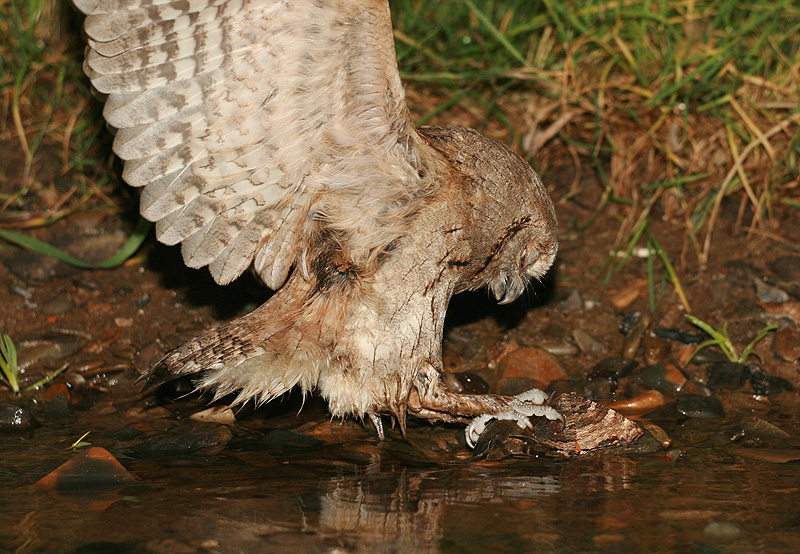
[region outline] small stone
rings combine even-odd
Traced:
[[[0,402],[0,433],[21,433],[28,432],[40,426],[39,423],[27,407],[19,406],[10,403]]]
[[[484,379],[475,373],[467,372],[454,372],[444,371],[443,376],[444,384],[448,390],[455,393],[476,394],[484,394],[488,392],[490,387]]]
[[[660,328],[656,328],[652,330],[652,334],[657,337],[682,343],[683,344],[699,344],[709,339],[711,337],[706,333],[701,331],[699,332],[689,332],[676,329]]]
[[[666,401],[663,395],[658,390],[651,390],[634,398],[614,401],[605,403],[606,407],[614,410],[625,415],[641,415],[652,411],[665,405]]]
[[[646,364],[655,364],[663,361],[670,355],[671,345],[668,341],[655,336],[651,334],[645,334],[643,338],[644,348],[644,359]]]
[[[589,373],[588,378],[593,380],[596,379],[611,379],[618,380],[630,375],[633,370],[639,365],[637,361],[631,358],[617,357],[608,357],[601,360],[593,366]]]
[[[746,458],[763,462],[778,464],[800,461],[800,448],[753,448],[741,446],[729,446],[726,451],[737,455]]]
[[[637,282],[622,289],[611,297],[610,302],[617,310],[624,310],[634,302],[641,295],[643,288],[642,282]]]
[[[131,318],[118,317],[114,319],[114,322],[117,327],[124,328],[131,327],[134,323],[132,318]]]
[[[642,317],[642,312],[637,311],[625,316],[621,321],[618,327],[619,331],[624,335],[628,335],[634,328]]]
[[[564,313],[570,313],[579,310],[583,307],[583,300],[580,293],[577,289],[573,289],[567,297],[556,304],[559,310]]]
[[[674,364],[670,362],[658,363],[645,367],[633,374],[635,382],[645,387],[655,389],[666,394],[674,394],[681,390],[687,381],[686,375]]]
[[[782,359],[788,362],[795,362],[800,360],[800,328],[794,327],[786,327],[777,331],[774,336],[772,344],[772,350]]]
[[[547,351],[540,348],[520,347],[503,356],[498,363],[497,370],[498,381],[511,378],[526,378],[532,380],[532,387],[544,389],[552,381],[563,378],[566,376],[557,359]]]
[[[643,314],[627,335],[622,350],[622,357],[635,358],[640,345],[645,333],[651,322],[651,318],[649,314]]]
[[[690,395],[684,395],[677,398],[676,407],[677,411],[687,417],[698,419],[716,419],[724,417],[724,409],[720,400],[715,397],[709,397]]]
[[[790,298],[787,292],[778,288],[767,284],[760,279],[754,278],[754,282],[758,299],[761,303],[775,303],[782,304],[788,302]]]
[[[788,390],[792,390],[792,386],[789,382],[782,378],[770,375],[760,367],[754,364],[749,364],[747,368],[749,372],[751,385],[755,394],[766,396],[777,394]]]
[[[800,280],[800,256],[787,255],[785,256],[780,256],[768,262],[767,265],[771,272],[782,281],[786,281],[788,282]]]
[[[735,537],[740,534],[741,531],[737,525],[731,522],[723,521],[721,522],[710,522],[705,528],[703,532],[707,535],[716,538],[723,539],[727,539]]]
[[[578,347],[582,352],[590,354],[604,354],[607,350],[606,346],[584,331],[580,329],[574,329],[572,334]]]
[[[571,356],[576,355],[579,351],[575,345],[565,340],[543,338],[537,341],[538,346],[555,356]]]
[[[715,391],[722,390],[739,390],[745,383],[750,375],[747,366],[743,364],[734,362],[713,363],[706,367],[706,383],[708,387]]]
[[[74,310],[75,306],[69,294],[69,293],[62,291],[51,298],[42,304],[40,310],[43,315],[64,315]]]
[[[496,387],[495,386],[497,394],[513,396],[517,395],[534,388],[543,388],[540,386],[536,386],[533,380],[527,377],[510,377],[498,380]]]
[[[201,411],[195,413],[190,416],[190,419],[207,423],[214,423],[228,425],[232,425],[237,421],[231,407],[222,405],[223,406],[213,406]]]
[[[39,481],[37,485],[49,490],[76,490],[115,488],[136,480],[111,453],[101,447],[92,447],[87,450],[78,454]]]

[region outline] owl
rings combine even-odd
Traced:
[[[194,375],[197,387],[218,397],[235,395],[235,403],[269,401],[295,387],[324,396],[333,416],[369,417],[383,439],[382,415],[394,416],[405,434],[406,415],[468,424],[467,439],[472,444],[490,418],[505,418],[530,428],[530,416],[561,418],[538,389],[516,396],[455,394],[444,387],[441,379],[443,322],[451,295],[486,286],[502,304],[516,300],[531,279],[540,278],[553,263],[557,249],[557,225],[553,205],[533,169],[510,149],[465,127],[416,127],[411,120],[397,66],[388,0],[73,0],[86,17],[87,50],[84,67],[94,88],[105,97],[104,117],[116,133],[112,148],[124,163],[123,179],[141,189],[140,214],[155,223],[157,239],[171,246],[180,243],[184,264],[195,269],[206,265],[217,284],[229,284],[250,267],[275,294],[263,305],[245,316],[212,329],[173,350],[143,375],[152,386],[179,376]]]

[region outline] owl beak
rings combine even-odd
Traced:
[[[492,292],[500,305],[508,304],[516,300],[522,293],[525,289],[527,284],[527,280],[518,275],[504,275],[497,278],[490,286]]]

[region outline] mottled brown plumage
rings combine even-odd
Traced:
[[[385,0],[74,0],[85,14],[89,45],[85,66],[94,86],[108,97],[104,116],[118,130],[113,149],[125,162],[125,180],[142,188],[142,215],[156,222],[159,241],[181,245],[187,266],[208,268],[219,283],[231,282],[250,265],[277,294],[251,314],[206,332],[169,353],[145,375],[151,384],[183,375],[199,374],[198,386],[221,396],[236,392],[238,401],[265,402],[296,386],[322,393],[334,415],[371,416],[381,434],[379,414],[392,413],[403,426],[407,411],[433,420],[466,421],[484,414],[501,414],[523,423],[529,415],[559,415],[543,406],[539,393],[518,398],[454,395],[440,385],[442,325],[451,295],[487,286],[503,304],[519,297],[528,281],[546,273],[558,249],[553,205],[529,164],[504,146],[467,128],[415,128],[410,119],[396,65],[388,5]]]

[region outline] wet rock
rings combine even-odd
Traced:
[[[556,304],[559,310],[564,313],[570,313],[579,310],[583,307],[583,300],[580,293],[577,289],[573,289],[567,297]]]
[[[525,377],[511,377],[507,378],[499,379],[495,388],[497,394],[514,396],[535,388],[542,388],[541,386],[537,386],[532,379]]]
[[[43,407],[45,419],[49,420],[63,419],[70,416],[69,400],[66,395],[62,394],[54,397],[50,401],[45,403]]]
[[[714,432],[708,439],[708,444],[713,447],[719,447],[726,446],[745,437],[746,432],[743,426],[739,423],[727,426]]]
[[[774,275],[783,281],[796,281],[800,280],[800,256],[786,255],[788,256],[780,256],[768,262],[767,265]]]
[[[39,481],[37,485],[46,489],[62,491],[75,490],[116,488],[136,480],[111,453],[101,447],[92,447],[87,450],[78,454]]]
[[[649,314],[643,314],[627,335],[622,350],[622,357],[632,358],[636,357],[636,355],[645,333],[650,324],[651,319]]]
[[[787,327],[777,331],[774,336],[772,344],[772,349],[775,354],[782,359],[788,362],[794,362],[800,359],[800,328],[794,327]]]
[[[73,354],[80,350],[85,342],[84,338],[78,334],[64,330],[56,330],[46,334],[39,338],[21,341],[17,344],[18,366],[22,369],[26,369],[38,362],[52,360],[60,361],[64,358]]]
[[[697,419],[716,419],[724,417],[724,409],[720,400],[712,396],[708,397],[692,395],[684,395],[679,397],[676,402],[676,408],[679,413],[687,417]]]
[[[740,534],[741,532],[740,528],[733,522],[726,521],[716,522],[717,521],[710,523],[704,528],[703,533],[708,536],[719,539],[728,539],[733,538]]]
[[[26,283],[41,281],[49,281],[58,278],[64,277],[77,271],[73,268],[60,262],[54,258],[28,251],[19,251],[6,258],[3,262],[6,266],[17,278]]]
[[[643,338],[644,348],[644,360],[646,364],[655,364],[664,361],[669,357],[671,349],[671,344],[666,340],[650,334],[645,334]]]
[[[634,398],[617,400],[604,403],[607,408],[612,409],[624,415],[639,415],[647,413],[666,405],[666,401],[663,395],[657,390],[650,390]]]
[[[520,347],[508,353],[500,359],[497,365],[497,372],[498,382],[503,380],[521,378],[529,379],[534,387],[543,389],[552,381],[563,378],[566,376],[557,359],[550,353],[540,348]]]
[[[652,330],[654,336],[665,339],[679,342],[683,344],[699,344],[709,339],[711,337],[706,333],[701,331],[699,332],[689,332],[676,329],[660,328],[656,328]]]
[[[189,430],[181,429],[173,431],[168,435],[154,438],[150,438],[146,441],[132,447],[130,451],[130,456],[138,458],[152,458],[169,457],[201,452],[207,454],[214,454],[222,451],[232,437],[231,431],[225,425],[219,425],[207,431]]]
[[[800,448],[754,448],[739,446],[726,447],[726,451],[742,457],[763,462],[779,464],[800,461]]]
[[[262,440],[262,446],[273,455],[284,455],[310,451],[320,448],[326,443],[312,436],[298,434],[291,431],[281,429],[277,429],[267,433]]]
[[[573,337],[575,340],[576,344],[581,351],[588,354],[604,354],[607,350],[606,346],[584,331],[580,329],[574,329],[572,333]]]
[[[738,390],[745,384],[750,376],[750,372],[745,364],[733,362],[723,362],[711,364],[706,368],[706,383],[708,387],[715,391],[724,390]]]
[[[598,401],[611,399],[613,396],[617,389],[617,383],[606,379],[588,380],[581,388],[582,395],[592,400]]]
[[[641,387],[653,389],[657,390],[665,394],[672,395],[680,391],[687,381],[686,375],[674,363],[666,362],[647,366],[635,372],[632,376],[633,382]]]
[[[610,302],[617,310],[623,310],[629,306],[641,295],[643,288],[641,282],[637,282],[622,289],[611,297]]]
[[[231,407],[222,405],[223,406],[213,406],[195,413],[190,416],[190,419],[206,423],[212,423],[228,425],[232,425],[237,421]]]
[[[445,371],[443,375],[444,384],[450,392],[472,394],[486,394],[489,390],[489,384],[480,376],[474,373],[468,372],[449,372]]]
[[[578,348],[573,344],[565,340],[551,339],[544,338],[537,341],[538,346],[555,356],[573,356],[579,352]]]
[[[29,408],[8,403],[0,402],[0,433],[8,434],[15,433],[25,433],[33,430],[39,427],[40,425]]]
[[[751,385],[755,394],[760,395],[767,396],[780,393],[786,391],[792,390],[791,384],[786,380],[782,378],[770,375],[756,364],[751,364],[746,367],[749,373]]]
[[[628,335],[634,328],[642,317],[642,312],[637,311],[625,316],[621,321],[618,327],[619,332],[624,335]]]
[[[64,315],[74,310],[75,306],[68,292],[63,291],[58,293],[42,304],[40,310],[43,315]]]
[[[787,292],[779,288],[769,285],[760,279],[754,277],[753,281],[756,289],[756,294],[759,301],[763,303],[776,303],[780,304],[788,302],[790,298]]]
[[[601,360],[593,366],[589,373],[588,377],[590,380],[599,379],[606,379],[615,381],[627,377],[639,365],[637,361],[629,358],[619,357],[608,357]]]
[[[638,423],[644,433],[633,446],[629,447],[628,451],[642,454],[660,452],[668,448],[671,444],[671,440],[667,433],[659,426],[647,420],[643,420]]]

